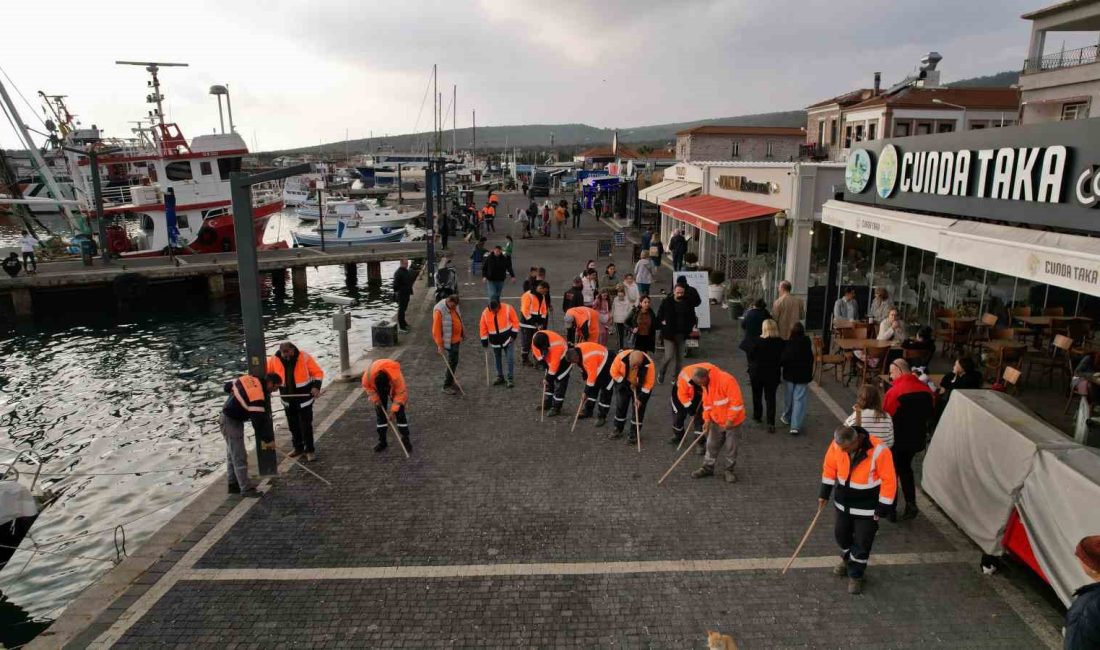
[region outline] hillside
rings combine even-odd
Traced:
[[[991,75],[975,77],[956,81],[944,84],[951,87],[1008,87],[1018,83],[1020,73],[1017,71],[1005,71]]]
[[[549,148],[552,135],[555,147],[584,147],[610,144],[614,129],[599,128],[584,124],[532,124],[520,125],[479,127],[476,133],[477,149],[501,149],[514,146],[523,148],[542,147]],[[664,145],[675,140],[676,131],[708,124],[731,124],[761,126],[786,126],[801,127],[805,125],[805,111],[789,111],[625,128],[619,128],[619,142],[637,145],[645,144]],[[342,156],[346,148],[355,154],[383,147],[399,151],[413,151],[424,148],[431,136],[430,132],[375,138],[369,141],[365,139],[328,143],[323,145],[271,152],[272,155],[323,152]],[[470,128],[457,129],[455,140],[459,149],[470,148],[472,141],[472,132]],[[444,149],[450,149],[452,142],[452,132],[448,131],[443,136]]]

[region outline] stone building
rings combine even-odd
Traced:
[[[706,160],[763,161],[786,162],[798,159],[800,146],[805,142],[806,134],[802,128],[783,127],[707,125],[677,132],[676,156],[678,160],[687,162]]]

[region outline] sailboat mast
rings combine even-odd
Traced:
[[[457,156],[457,86],[456,83],[453,87],[453,97],[452,104],[453,102],[452,115],[452,156]]]

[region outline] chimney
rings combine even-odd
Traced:
[[[880,95],[881,85],[881,72],[874,72],[874,81],[873,92],[874,96]]]

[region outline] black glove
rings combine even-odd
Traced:
[[[489,345],[489,343],[487,339],[482,339],[481,342],[483,348],[487,348]]]

